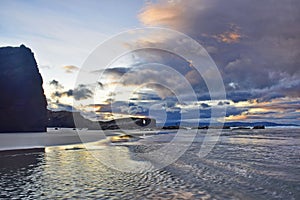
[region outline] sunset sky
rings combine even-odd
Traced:
[[[144,1],[140,0],[84,1],[36,1],[0,0],[0,46],[19,46],[23,43],[33,51],[44,81],[43,85],[50,109],[59,110],[81,110],[85,116],[95,119],[107,119],[134,115],[155,117],[159,122],[179,120],[181,115],[185,112],[185,120],[193,122],[193,116],[188,114],[199,109],[201,121],[208,121],[212,107],[219,109],[226,107],[225,121],[239,121],[252,122],[267,121],[271,122],[300,124],[300,0],[266,0],[262,1],[252,0],[194,0]],[[104,71],[104,65],[84,73],[99,77],[98,71],[104,74],[98,82],[78,83],[77,76],[79,72],[84,71],[82,67],[89,55],[104,41],[121,32],[144,27],[156,27],[172,29],[183,33],[195,40],[205,48],[217,66],[223,79],[227,98],[211,101],[205,82],[192,66],[193,61],[183,59],[171,53],[159,50],[147,49],[129,53],[120,57],[112,62],[108,70]],[[172,91],[152,83],[165,83],[186,97],[188,94],[179,77],[184,77],[190,84],[197,96],[196,100],[179,101]],[[179,42],[174,38],[165,38],[163,34],[145,38],[144,42],[155,44]],[[161,66],[168,66],[179,73],[177,77]],[[149,65],[154,62],[162,65]],[[122,78],[122,83],[116,82]],[[73,103],[74,98],[78,105]]]

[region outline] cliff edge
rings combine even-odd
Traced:
[[[19,47],[4,47],[0,48],[0,89],[1,93],[0,102],[0,132],[42,132],[46,131],[47,108],[46,110],[47,103],[42,86],[43,81],[38,69],[36,61],[31,50],[23,45]]]

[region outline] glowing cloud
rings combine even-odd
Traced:
[[[182,13],[183,11],[181,7],[177,6],[177,4],[167,3],[156,4],[148,3],[142,10],[138,16],[140,21],[144,24],[149,26],[164,25],[170,25],[168,24],[172,23],[172,25],[177,26],[179,22],[178,13]]]
[[[230,43],[234,43],[239,42],[239,41],[242,37],[239,33],[235,32],[227,32],[217,35],[213,36],[213,38],[216,38],[219,42]]]
[[[69,65],[61,67],[64,69],[66,73],[72,73],[79,70],[79,68],[75,66],[71,65]]]

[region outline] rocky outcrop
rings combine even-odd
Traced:
[[[58,111],[52,111],[48,110],[47,115],[48,120],[47,121],[47,127],[53,127],[76,128],[74,127],[81,128],[86,128],[90,126],[91,125],[91,121],[86,119],[81,116],[79,112]],[[74,115],[76,118],[77,126],[75,125],[74,120]]]
[[[47,104],[42,85],[42,78],[40,74],[33,54],[30,49],[22,45],[19,47],[4,47],[0,48],[0,89],[1,93],[0,102],[0,132],[42,132],[46,131],[46,118],[47,112],[46,108]]]
[[[180,126],[176,125],[172,125],[174,126],[163,126],[162,129],[167,130],[180,129]]]
[[[123,118],[107,121],[99,121],[99,122],[101,129],[105,130],[110,129],[138,129],[151,128],[155,128],[156,126],[156,120],[151,118],[129,117],[131,118]]]
[[[57,111],[48,111],[48,114],[47,127],[54,127],[77,128],[87,128],[91,130],[97,130],[101,129],[103,130],[126,129],[135,129],[152,128],[156,127],[156,123],[155,119],[147,118],[137,118],[139,117],[124,118],[107,121],[92,121],[84,118],[79,112]]]
[[[256,126],[255,126],[251,129],[265,129],[265,126],[263,125],[258,125]]]

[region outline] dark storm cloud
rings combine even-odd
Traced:
[[[288,88],[283,89],[282,82],[295,79],[300,79],[300,62],[299,58],[300,54],[300,11],[300,1],[296,0],[279,1],[269,0],[262,1],[250,0],[229,0],[225,1],[219,0],[189,0],[185,1],[159,1],[153,4],[147,4],[138,17],[144,24],[149,25],[170,27],[188,34],[205,46],[215,61],[221,72],[227,89],[232,97],[235,101],[266,96],[262,92],[261,95],[253,89],[263,90],[267,93],[272,92],[266,99],[287,96],[299,97],[299,85],[293,84]],[[249,91],[254,92],[254,94],[245,94]],[[238,93],[235,95],[231,93]]]

